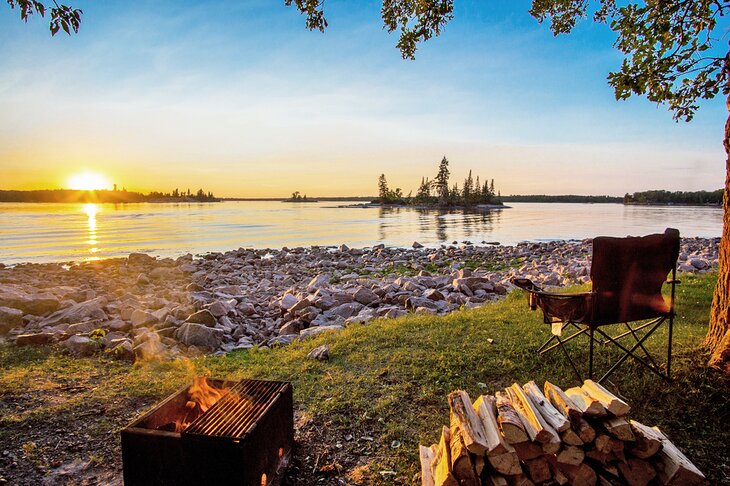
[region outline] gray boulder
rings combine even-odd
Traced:
[[[187,318],[185,322],[188,323],[201,324],[208,327],[214,327],[217,323],[215,316],[207,309],[203,309],[191,315]]]
[[[159,320],[156,316],[150,313],[143,310],[137,309],[132,312],[131,317],[131,322],[133,327],[144,327],[149,326],[155,323]]]
[[[96,343],[86,336],[74,335],[59,344],[66,349],[72,354],[78,356],[89,356],[98,351],[99,347]]]
[[[12,328],[22,326],[23,322],[23,312],[18,309],[6,307],[0,307],[0,335],[5,335]]]
[[[183,344],[210,348],[215,349],[219,347],[222,342],[224,331],[222,330],[191,322],[185,322],[175,333],[175,338]]]
[[[43,321],[43,326],[52,326],[61,323],[76,323],[91,319],[106,320],[107,316],[102,307],[106,304],[105,298],[99,297],[93,299],[72,305],[71,306],[53,313]]]
[[[305,329],[300,332],[300,337],[303,339],[315,336],[321,334],[325,332],[334,331],[343,329],[343,326],[339,325],[329,325],[323,326],[312,327]]]

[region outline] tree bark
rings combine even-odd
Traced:
[[[730,222],[730,94],[727,99],[727,106],[729,114],[726,124],[723,144],[726,152],[726,176],[723,203],[723,227],[719,250],[719,260],[718,279],[713,298],[708,332],[705,339],[705,344],[711,353],[709,365],[730,374]],[[730,78],[730,53],[727,54],[725,65],[725,74]]]

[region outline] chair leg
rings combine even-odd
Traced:
[[[589,379],[593,380],[593,369],[594,347],[594,329],[591,327],[589,331],[590,340],[589,349]]]
[[[570,356],[567,350],[563,345],[563,341],[558,338],[558,342],[560,347],[568,360],[576,375],[579,381],[583,381],[582,377],[576,366],[574,362]]]
[[[673,310],[670,314],[669,321],[668,343],[667,362],[667,375],[666,377],[667,381],[671,381],[671,367],[672,349],[673,323],[674,313]]]

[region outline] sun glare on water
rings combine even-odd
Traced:
[[[90,190],[111,189],[111,185],[108,179],[101,174],[89,172],[85,172],[83,173],[76,174],[68,178],[68,188],[76,190]]]

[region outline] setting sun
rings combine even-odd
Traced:
[[[111,189],[111,185],[108,179],[101,174],[89,172],[85,172],[83,173],[76,174],[68,178],[68,188],[76,190],[90,190]]]

